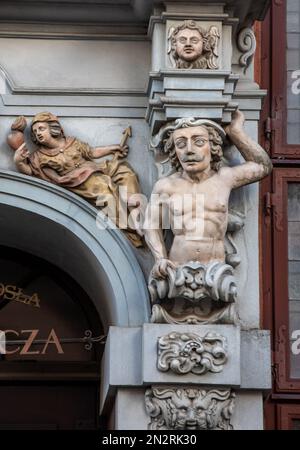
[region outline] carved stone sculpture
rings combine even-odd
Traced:
[[[229,430],[234,428],[230,422],[231,417],[234,411],[235,401],[235,394],[230,390],[191,388],[161,388],[153,387],[145,392],[145,401],[146,411],[152,419],[148,426],[148,430]]]
[[[228,261],[226,232],[229,224],[228,203],[231,190],[259,180],[271,173],[272,165],[266,152],[246,134],[243,128],[244,116],[240,111],[235,111],[231,124],[224,129],[212,120],[179,119],[163,127],[153,141],[153,146],[168,154],[171,162],[176,170],[173,174],[160,179],[155,186],[146,213],[144,227],[146,240],[155,260],[149,281],[149,288],[154,306],[152,321],[172,323],[231,323],[235,321],[234,302],[237,294],[233,271],[239,260],[234,247]],[[245,159],[244,163],[233,167],[223,166],[222,161],[222,147],[226,134]],[[170,249],[166,248],[162,232],[165,227],[165,217],[167,217],[174,236]],[[232,232],[243,225],[242,218],[231,217]],[[231,265],[226,264],[226,259]]]
[[[30,153],[27,148],[22,134],[26,126],[25,118],[18,118],[12,126],[12,132],[8,137],[8,143],[15,151],[14,160],[19,171],[27,175],[34,176],[61,186],[84,198],[96,207],[107,208],[109,217],[119,226],[120,209],[122,204],[126,211],[125,216],[136,205],[130,200],[139,193],[140,189],[137,176],[127,162],[121,160],[128,154],[128,147],[126,143],[126,137],[120,145],[113,145],[93,148],[77,138],[65,136],[64,132],[57,117],[48,111],[36,115],[31,124],[31,139],[38,146],[34,152]],[[142,245],[142,241],[133,224],[128,226],[124,231],[133,244],[138,247]],[[112,160],[95,161],[95,160],[113,154]],[[112,201],[115,209],[110,215],[108,206]],[[120,187],[126,188],[121,192],[126,192],[126,198],[121,198]]]
[[[200,27],[193,21],[185,21],[184,23],[176,27],[171,27],[168,34],[168,53],[173,67],[187,69],[218,69],[218,65],[217,61],[218,57],[218,44],[220,36],[217,27],[213,26],[207,31]]]
[[[158,339],[158,354],[157,367],[159,371],[166,372],[170,370],[178,374],[186,374],[190,372],[197,375],[201,375],[210,372],[217,373],[222,371],[228,357],[227,350],[227,342],[226,338],[216,333],[208,332],[205,336],[201,337],[197,334],[193,333],[184,333],[172,332],[167,335],[163,336]]]

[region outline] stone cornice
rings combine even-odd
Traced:
[[[188,19],[196,21],[204,21],[221,22],[227,25],[235,25],[239,22],[238,18],[229,17],[231,15],[224,13],[225,14],[217,13],[190,13],[186,14],[182,13],[174,13],[164,12],[159,16],[155,15],[150,17],[148,31],[148,36],[151,37],[154,27],[155,23],[166,23],[167,20],[184,20]]]
[[[0,4],[0,17],[2,23],[17,23],[24,24],[29,23],[52,24],[92,24],[97,25],[110,24],[114,24],[119,31],[119,24],[129,27],[139,24],[146,26],[152,13],[153,7],[159,7],[163,9],[166,2],[159,0],[112,0],[109,2],[102,0],[87,0],[83,1],[75,0],[40,0],[36,1],[30,0],[2,0]],[[235,17],[239,19],[239,28],[251,25],[254,20],[263,20],[271,0],[223,0],[222,4],[225,6],[224,20],[228,17],[227,10]],[[220,4],[218,0],[204,0],[202,5],[213,5]],[[189,0],[190,5],[194,3],[199,5],[199,0]],[[180,1],[172,2],[180,5]]]

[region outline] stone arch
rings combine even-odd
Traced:
[[[87,293],[96,307],[106,331],[110,325],[125,327],[141,325],[149,319],[150,308],[146,284],[143,274],[131,247],[126,238],[120,230],[111,228],[99,229],[96,225],[97,210],[79,197],[66,190],[38,179],[13,172],[1,170],[0,175],[0,244],[23,250],[45,259],[64,270],[76,280]],[[98,217],[99,223],[104,223],[103,219]]]

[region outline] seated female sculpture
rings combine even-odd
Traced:
[[[128,146],[113,145],[94,148],[74,137],[66,137],[57,117],[48,111],[36,115],[31,124],[31,140],[39,147],[31,154],[26,147],[25,143],[19,146],[15,153],[14,160],[19,171],[27,175],[35,176],[63,187],[81,196],[95,206],[106,206],[113,197],[117,210],[113,218],[118,226],[119,213],[118,206],[120,204],[119,191],[120,186],[127,189],[126,206],[129,210],[135,204],[131,199],[132,195],[138,194],[140,190],[137,176],[127,162],[119,160],[128,154]],[[142,245],[142,239],[134,228],[126,228],[125,233],[134,245],[138,247]],[[114,155],[113,159],[96,162],[95,159],[107,156]]]

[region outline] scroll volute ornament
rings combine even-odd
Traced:
[[[255,53],[256,47],[256,38],[254,33],[251,28],[243,28],[239,33],[238,37],[237,42],[238,49],[242,52],[239,61],[240,66],[244,67],[244,73],[250,65],[253,59]]]

